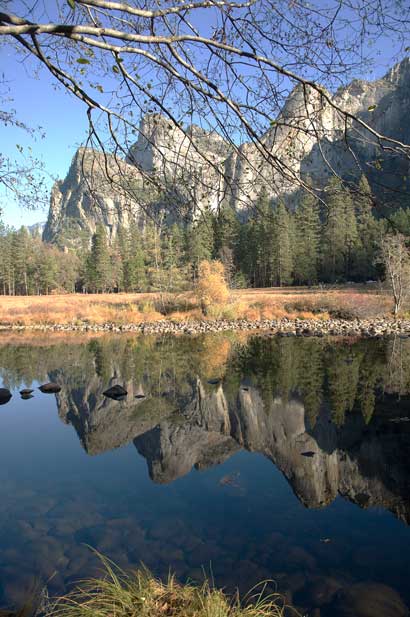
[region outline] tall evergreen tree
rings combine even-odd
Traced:
[[[356,212],[351,193],[345,188],[343,188],[343,216],[344,250],[343,254],[344,258],[344,270],[343,275],[346,281],[347,280],[351,279],[354,271],[354,266],[356,261],[356,257],[359,245],[359,238],[358,234]]]
[[[272,207],[265,187],[264,187],[256,203],[255,208],[256,212],[255,219],[254,233],[251,241],[254,246],[254,253],[253,258],[255,261],[255,279],[256,285],[264,287],[272,284],[272,276],[274,257],[272,250],[274,238],[273,239],[274,229],[274,219]]]
[[[112,276],[110,257],[108,249],[107,238],[105,230],[102,225],[97,225],[95,234],[93,235],[92,240],[91,251],[88,259],[87,268],[87,281],[89,286],[93,291],[100,292],[107,291],[111,286],[111,274]]]
[[[239,233],[240,223],[237,215],[234,209],[228,204],[223,203],[220,208],[214,220],[214,237],[215,257],[218,257],[221,250],[225,247],[227,247],[234,251],[237,245]]]
[[[184,285],[186,281],[186,270],[184,262],[184,251],[185,247],[184,236],[184,232],[180,226],[175,224],[166,231],[163,241],[163,264],[165,273],[167,289],[171,291],[180,290]]]
[[[346,213],[350,211],[351,200],[341,182],[338,178],[332,178],[327,188],[326,201],[326,206],[323,217],[323,228],[321,248],[321,275],[325,281],[334,282],[345,275],[346,269],[346,263],[349,259],[352,248],[351,237],[347,238],[346,221]],[[350,201],[347,208],[345,206],[346,199]],[[350,244],[345,244],[348,238]],[[353,237],[355,237],[355,233],[353,229]]]
[[[124,276],[127,283],[128,288],[133,291],[144,291],[147,287],[147,282],[142,235],[140,230],[136,224],[132,223],[128,231],[128,252],[127,261],[125,265],[125,272]]]
[[[294,278],[297,283],[311,285],[316,283],[318,279],[320,234],[321,230],[319,204],[317,199],[311,194],[306,192],[303,197],[299,205],[295,214],[295,230],[294,253]]]
[[[285,205],[280,201],[275,210],[273,218],[271,253],[271,283],[278,286],[289,285],[292,283],[293,262],[293,221],[291,216]]]
[[[380,227],[376,219],[373,214],[373,199],[370,186],[366,177],[362,174],[358,187],[358,193],[355,197],[354,201],[357,219],[358,245],[355,262],[355,275],[360,280],[373,279],[376,275],[376,270],[375,261],[378,249],[378,244],[380,232]]]
[[[196,278],[200,262],[205,260],[208,261],[212,259],[214,252],[214,216],[210,210],[205,209],[197,221],[187,226],[186,232],[187,254],[188,263],[192,266],[192,270],[193,278]]]
[[[143,235],[143,244],[144,258],[146,266],[147,282],[149,288],[155,290],[161,289],[162,285],[162,255],[161,224],[150,220],[146,222]]]
[[[231,286],[237,267],[234,257],[238,247],[240,223],[235,210],[228,204],[223,203],[215,219],[214,242],[214,256],[223,263],[224,267],[225,275],[228,285]]]

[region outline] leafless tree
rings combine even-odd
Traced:
[[[140,136],[140,146],[149,141],[163,115],[174,138],[174,151],[158,148],[156,167],[139,165],[143,183],[175,203],[179,214],[192,203],[201,202],[201,195],[208,191],[218,202],[231,197],[231,191],[247,206],[254,201],[254,186],[268,186],[272,195],[280,194],[284,187],[301,187],[309,191],[314,190],[298,172],[300,153],[307,141],[316,144],[331,173],[338,174],[323,146],[331,137],[321,119],[325,108],[331,116],[340,141],[360,166],[351,143],[359,138],[384,153],[410,160],[410,145],[371,127],[371,120],[354,114],[332,95],[336,89],[372,65],[372,46],[383,36],[395,41],[398,57],[402,57],[410,29],[410,5],[408,0],[375,0],[311,0],[196,0],[179,2],[138,0],[58,0],[54,3],[5,0],[0,17],[0,41],[16,46],[16,52],[46,68],[60,85],[84,103],[89,121],[89,145],[120,159],[133,163],[133,145]],[[209,142],[191,128],[192,123],[221,136],[226,146],[209,151]],[[239,192],[234,180],[234,170],[239,164],[245,169],[245,181]],[[112,163],[106,162],[106,174],[123,190],[125,185],[112,174]],[[283,106],[295,87],[298,93],[290,110]],[[175,194],[176,178],[183,187],[182,194]],[[223,176],[223,189],[214,185]],[[230,153],[231,166],[222,165]],[[149,122],[141,126],[141,117],[149,117]]]
[[[410,294],[410,253],[405,241],[405,237],[402,234],[386,235],[382,240],[380,246],[380,256],[379,260],[385,269],[386,280],[392,292],[394,303],[394,316],[397,318],[399,312],[405,300]]]
[[[15,157],[7,156],[0,152],[0,185],[3,189],[3,200],[11,198],[15,200],[22,206],[29,209],[46,205],[49,200],[44,163],[34,152],[31,146],[24,147],[16,142]],[[40,139],[45,135],[41,127],[33,128],[18,119],[15,111],[12,107],[12,100],[5,92],[0,92],[0,122],[3,126],[21,130],[35,139]],[[0,212],[2,200],[0,197]]]

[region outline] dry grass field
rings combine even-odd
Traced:
[[[193,293],[174,294],[143,293],[139,294],[77,294],[38,296],[2,296],[0,300],[0,325],[7,326],[13,325],[90,324],[114,323],[119,324],[149,322],[166,319],[176,321],[194,321],[204,318]],[[376,288],[369,289],[364,286],[335,288],[279,288],[232,290],[227,304],[209,307],[206,319],[247,319],[252,320],[290,318],[298,317],[328,319],[332,317],[339,317],[364,319],[387,315],[391,312],[392,302],[388,294]]]

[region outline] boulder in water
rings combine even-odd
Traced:
[[[35,391],[33,389],[29,389],[25,388],[20,391],[20,393],[22,396],[26,396],[31,394]]]
[[[121,385],[117,384],[104,391],[103,394],[105,396],[111,398],[115,400],[121,400],[127,395],[127,391]]]
[[[12,395],[9,389],[5,388],[0,388],[0,405],[8,403],[12,397]]]
[[[44,384],[39,387],[40,391],[44,393],[57,393],[61,391],[61,386],[55,383],[51,382]]]

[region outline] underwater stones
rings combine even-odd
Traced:
[[[114,400],[122,400],[126,395],[127,397],[127,390],[120,385],[116,384],[103,392],[103,395]]]
[[[43,393],[57,393],[61,391],[61,386],[55,383],[51,382],[39,386],[39,390]]]
[[[293,546],[289,551],[287,556],[287,560],[290,565],[296,566],[300,566],[309,570],[316,568],[316,562],[315,558],[311,555],[303,548],[298,546]]]
[[[410,613],[398,593],[392,588],[382,584],[369,582],[370,583],[358,583],[344,588],[337,592],[335,599],[324,614],[324,617],[407,617]]]
[[[0,388],[0,405],[2,405],[8,403],[12,397],[12,395],[9,389],[5,388]]]
[[[309,578],[303,592],[303,601],[306,601],[310,605],[316,607],[321,607],[330,603],[333,599],[337,592],[343,588],[343,583],[334,578],[326,576],[314,576],[316,577]]]
[[[26,571],[22,571],[21,565],[16,565],[13,569],[9,568],[2,570],[2,579],[3,585],[0,589],[7,605],[14,606],[23,606],[26,601],[27,603],[27,598],[32,596],[32,592],[38,582],[34,574]],[[10,617],[18,617],[19,613],[9,612]]]

